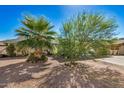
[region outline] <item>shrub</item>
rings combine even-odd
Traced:
[[[16,56],[15,49],[15,48],[14,44],[9,44],[6,49],[6,51],[8,55],[8,56],[12,57]]]
[[[76,60],[90,58],[94,57],[96,55],[107,55],[107,49],[102,49],[104,48],[110,44],[113,40],[114,39],[113,36],[115,35],[115,31],[118,26],[113,18],[107,18],[102,14],[98,13],[84,12],[81,14],[80,14],[66,22],[62,25],[61,33],[59,38],[58,53],[59,56],[63,56],[63,58],[67,61],[74,62]]]
[[[101,57],[106,56],[110,53],[109,52],[107,48],[100,48],[99,50],[98,48],[97,57]]]
[[[35,63],[40,62],[45,62],[49,59],[44,55],[43,54],[40,58],[35,56],[34,53],[31,53],[28,57],[27,62]]]
[[[45,62],[49,60],[48,59],[47,56],[43,55],[42,54],[41,59],[44,63]]]
[[[34,63],[38,61],[36,61],[37,59],[34,55],[34,53],[32,53],[28,56],[27,61],[28,62]]]

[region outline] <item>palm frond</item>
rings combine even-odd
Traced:
[[[37,48],[43,49],[46,48],[50,48],[52,47],[51,43],[53,39],[54,41],[56,33],[57,32],[52,31],[52,29],[54,26],[50,24],[50,22],[42,16],[43,17],[39,17],[35,18],[31,16],[25,16],[23,21],[22,19],[22,24],[24,25],[17,30],[16,31],[18,36],[21,36],[26,37],[25,40],[19,42],[17,45],[20,45],[20,47],[24,47]]]

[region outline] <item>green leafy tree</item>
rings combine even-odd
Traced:
[[[52,42],[55,38],[55,34],[57,33],[52,30],[54,26],[50,24],[51,23],[47,20],[46,19],[46,18],[42,16],[40,17],[26,16],[25,16],[23,21],[22,19],[22,22],[23,26],[18,29],[19,30],[16,30],[18,36],[20,36],[24,38],[24,39],[19,42],[18,43],[17,45],[21,47],[19,48],[25,48],[23,47],[32,48],[30,49],[34,50],[34,56],[38,58],[40,58],[44,52],[44,51],[49,49],[49,50],[53,48]]]
[[[105,51],[107,56],[107,48],[112,42],[114,38],[115,33],[117,26],[116,22],[113,18],[109,18],[105,17],[105,15],[99,13],[95,13],[87,12],[86,11],[82,13],[77,15],[77,16],[70,20],[64,23],[62,29],[60,38],[59,43],[60,43],[59,48],[58,54],[63,56],[66,60],[67,59],[72,62],[77,59],[93,57],[95,56],[104,54],[105,56]],[[102,52],[104,53],[101,53]]]

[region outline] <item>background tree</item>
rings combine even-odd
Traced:
[[[60,39],[59,41],[60,45],[59,51],[58,53],[64,57],[66,59],[70,60],[71,62],[75,60],[76,59],[86,58],[93,57],[99,55],[103,56],[102,55],[102,54],[107,55],[108,51],[107,47],[111,44],[114,38],[115,33],[117,26],[116,21],[112,18],[108,18],[104,15],[99,13],[95,13],[87,12],[86,11],[80,14],[79,14],[72,19],[64,23],[62,29]],[[100,53],[103,52],[105,53]],[[106,50],[106,54],[105,52]],[[102,51],[103,50],[105,51]]]
[[[20,36],[24,37],[24,40],[20,41],[17,45],[20,45],[22,47],[28,47],[32,49],[33,51],[34,49],[34,51],[33,55],[38,58],[40,58],[44,52],[44,51],[49,49],[49,50],[53,48],[52,43],[52,42],[55,38],[55,34],[56,34],[52,29],[54,26],[49,23],[51,22],[47,21],[47,19],[45,17],[41,16],[41,17],[25,16],[23,21],[22,22],[23,26],[21,27],[17,30],[16,31],[18,36]]]

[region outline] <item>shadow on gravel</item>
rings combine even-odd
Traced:
[[[120,74],[122,73],[117,72],[116,70],[112,70],[108,68],[95,69],[87,65],[78,63],[79,64],[73,65],[62,65],[54,67],[52,71],[47,75],[45,75],[45,79],[44,82],[40,85],[39,86],[39,87],[50,88],[81,88],[79,87],[84,88],[109,88],[124,87],[124,77]]]
[[[20,82],[32,79],[31,74],[34,73],[41,71],[43,71],[47,69],[49,67],[46,67],[52,63],[30,63],[24,62],[22,63],[14,64],[3,67],[0,67],[0,87],[6,87],[7,83],[18,82]]]

